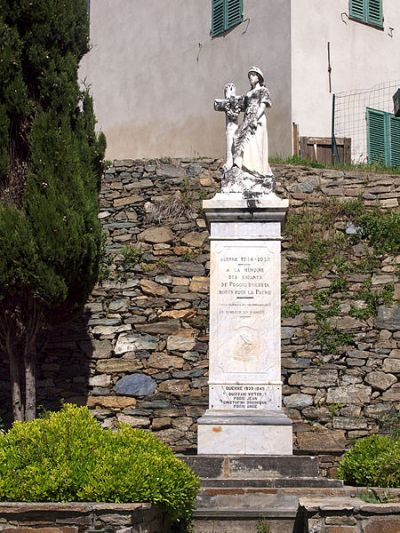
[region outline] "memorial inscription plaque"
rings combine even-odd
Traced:
[[[212,299],[210,327],[214,340],[210,348],[210,408],[257,409],[271,409],[280,407],[280,372],[277,368],[275,357],[276,351],[274,344],[275,335],[279,328],[279,310],[273,302],[279,302],[279,287],[274,282],[274,272],[280,265],[279,244],[275,242],[263,243],[256,241],[249,241],[245,243],[215,242],[211,268],[211,291],[216,297]]]

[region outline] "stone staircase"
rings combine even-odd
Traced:
[[[193,526],[195,533],[276,533],[303,533],[304,529],[298,514],[299,498],[309,495],[320,495],[334,496],[342,492],[342,482],[319,477],[317,457],[303,456],[240,456],[203,455],[181,457],[201,477],[201,490],[198,497]]]

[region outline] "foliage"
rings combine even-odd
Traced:
[[[392,167],[384,165],[380,163],[374,163],[366,164],[362,163],[358,164],[350,163],[352,164],[344,163],[322,163],[314,160],[304,159],[297,155],[286,158],[276,157],[269,158],[272,165],[277,164],[289,164],[315,168],[329,168],[341,171],[349,170],[352,171],[356,170],[381,174],[391,174],[396,175],[400,174],[400,167]]]
[[[330,403],[332,404],[327,404],[327,408],[331,417],[335,417],[339,415],[340,410],[343,406],[343,404],[337,403]]]
[[[316,339],[321,346],[322,353],[336,354],[340,346],[351,343],[353,339],[351,334],[341,331],[332,325],[330,318],[339,315],[340,311],[339,303],[331,300],[330,291],[323,290],[316,293],[313,298],[313,305],[315,310],[315,314],[317,326]]]
[[[355,294],[355,300],[362,300],[366,306],[360,309],[353,306],[352,307],[349,314],[354,317],[362,319],[366,319],[372,316],[376,316],[378,308],[381,304],[389,305],[393,302],[394,292],[394,283],[389,283],[385,284],[382,290],[372,290],[372,281],[369,279],[364,282],[362,289]]]
[[[121,424],[117,432],[102,428],[90,414],[88,409],[65,404],[60,412],[46,413],[43,418],[28,422],[16,422],[8,432],[0,436],[0,501],[88,501],[121,503],[128,502],[150,502],[162,505],[172,520],[186,521],[190,516],[199,487],[198,479],[186,464],[179,460],[167,446],[150,433]]]
[[[98,218],[98,193],[103,166],[102,160],[105,148],[105,136],[96,134],[92,100],[87,90],[80,87],[77,80],[79,61],[89,49],[88,32],[89,25],[86,0],[6,0],[0,0],[0,283],[0,348],[8,354],[11,366],[20,366],[14,373],[13,406],[20,405],[24,387],[14,377],[25,374],[34,380],[34,364],[39,337],[55,323],[69,318],[82,308],[97,279],[101,252],[101,227]],[[25,408],[14,409],[14,417],[34,416],[34,387],[25,385]]]
[[[305,208],[295,213],[289,213],[285,228],[285,232],[291,240],[291,244],[294,250],[303,253],[304,257],[300,259],[295,267],[290,267],[297,272],[309,272],[314,276],[318,275],[322,267],[326,268],[333,264],[346,248],[348,241],[344,234],[336,231],[335,223],[341,212],[341,205],[334,201],[328,200],[320,209],[309,208]]]
[[[131,245],[125,245],[121,250],[121,255],[123,256],[124,266],[127,267],[133,267],[142,260],[144,252],[141,249]]]
[[[378,435],[374,435],[358,440],[352,449],[347,451],[339,464],[338,471],[338,477],[348,484],[360,486],[391,487],[400,488],[400,439],[392,438],[388,436]]]
[[[256,524],[256,533],[272,533],[271,527],[269,523],[268,523],[265,518],[258,520]]]
[[[383,493],[379,493],[378,491],[371,488],[368,488],[364,493],[364,491],[358,494],[358,497],[365,502],[368,503],[376,504],[387,503],[393,500],[387,492],[385,490]]]
[[[397,255],[400,251],[400,214],[392,211],[386,211],[377,209],[373,209],[372,211],[361,214],[357,220],[361,227],[361,237],[368,240],[374,247],[378,254],[392,253]]]
[[[190,190],[187,178],[184,182],[182,191],[178,191],[173,195],[171,195],[161,201],[154,201],[151,205],[149,210],[147,213],[147,222],[156,222],[159,224],[164,221],[175,221],[181,218],[192,220],[198,217],[199,203],[195,198],[193,192]]]

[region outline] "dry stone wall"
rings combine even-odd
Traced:
[[[113,427],[120,421],[155,432],[178,452],[196,452],[196,421],[208,405],[207,377],[209,261],[208,233],[201,207],[202,200],[213,196],[219,188],[221,162],[213,159],[162,161],[116,161],[105,173],[102,184],[100,217],[104,228],[106,256],[102,266],[102,280],[95,289],[83,315],[76,323],[53,333],[40,363],[39,382],[39,401],[46,407],[54,407],[61,399],[87,405],[105,427]],[[285,409],[294,422],[295,448],[306,453],[322,451],[326,454],[326,469],[333,465],[334,459],[353,439],[378,431],[384,420],[388,431],[397,424],[396,414],[400,403],[400,311],[397,301],[400,296],[398,237],[392,218],[399,209],[400,177],[363,172],[332,170],[276,164],[277,194],[290,198],[290,212],[284,233],[282,287],[283,304],[282,339],[282,359]],[[0,365],[4,411],[9,411],[7,366],[5,360]],[[371,209],[378,205],[380,210],[375,217]]]

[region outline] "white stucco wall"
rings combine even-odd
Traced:
[[[108,142],[107,158],[146,157],[223,156],[225,152],[224,115],[213,111],[213,99],[223,96],[223,86],[230,81],[236,82],[239,94],[248,89],[247,70],[253,64],[259,65],[264,71],[273,99],[273,108],[269,113],[270,149],[272,153],[288,154],[291,149],[290,89],[291,85],[290,52],[290,0],[244,0],[244,22],[222,36],[210,38],[211,0],[93,0],[91,4],[91,34],[92,50],[82,61],[80,76],[91,86],[99,128],[106,134]]]
[[[332,92],[336,93],[360,89],[367,89],[378,84],[400,79],[400,0],[383,0],[384,24],[384,31],[349,19],[349,0],[292,0],[292,111],[293,121],[299,125],[300,135],[309,136],[330,136],[331,130],[332,96],[329,92],[328,63],[327,43],[330,42]]]

